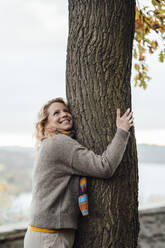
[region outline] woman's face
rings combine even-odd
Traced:
[[[67,106],[66,107],[63,103],[55,102],[49,106],[48,111],[49,115],[48,116],[48,120],[47,125],[46,125],[49,130],[53,132],[57,130],[57,129],[61,129],[66,131],[72,128],[73,123],[72,116],[69,112]]]

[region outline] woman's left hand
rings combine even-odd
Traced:
[[[130,131],[129,130],[133,125],[133,120],[134,120],[133,116],[133,112],[130,112],[130,108],[128,108],[126,112],[120,117],[120,108],[117,109],[116,125],[117,127],[122,129],[126,131]]]

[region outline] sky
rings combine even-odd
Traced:
[[[43,0],[6,0],[0,2],[0,97],[0,111],[1,115],[0,128],[0,146],[14,145],[25,146],[32,146],[34,142],[32,138],[37,114],[43,103],[52,98],[60,96],[65,97],[65,74],[66,52],[68,28],[68,8],[66,0]],[[148,57],[149,68],[149,72],[152,79],[148,84],[147,90],[132,86],[132,107],[135,119],[135,131],[137,142],[142,143],[165,145],[165,113],[164,109],[165,103],[164,91],[165,93],[164,74],[165,65],[159,63],[156,56]]]

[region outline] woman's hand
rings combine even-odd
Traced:
[[[130,108],[128,108],[126,112],[123,114],[124,115],[120,117],[120,110],[118,107],[117,111],[116,124],[117,127],[122,129],[126,131],[128,131],[133,125],[133,120],[134,120],[133,116],[133,112],[130,112]]]

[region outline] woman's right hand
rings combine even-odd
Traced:
[[[130,131],[129,130],[133,125],[133,120],[134,120],[133,116],[133,112],[130,112],[130,108],[128,108],[124,114],[120,117],[120,108],[117,108],[116,126],[119,128],[120,128],[126,131]]]

